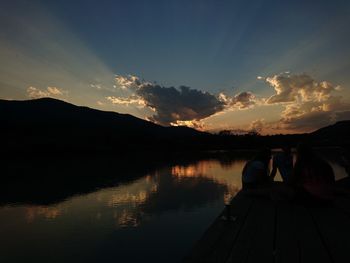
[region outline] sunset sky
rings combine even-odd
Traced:
[[[185,125],[211,131],[232,129],[238,132],[254,129],[264,134],[308,132],[344,119],[350,119],[350,1],[271,1],[267,0],[237,1],[165,1],[132,1],[50,0],[34,1],[1,0],[0,13],[0,98],[20,100],[44,97],[52,97],[76,104],[104,110],[126,113],[164,125]]]

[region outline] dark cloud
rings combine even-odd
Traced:
[[[233,97],[232,101],[232,105],[237,107],[240,109],[250,108],[256,104],[256,100],[255,95],[250,92],[241,92]]]
[[[311,131],[349,117],[350,104],[344,102],[340,92],[340,87],[326,81],[317,81],[307,74],[291,74],[287,72],[266,78],[258,77],[264,79],[276,92],[268,98],[257,98],[253,93],[245,91],[232,96],[222,93],[215,95],[210,93],[184,86],[178,88],[161,86],[155,83],[147,82],[135,76],[116,76],[116,92],[120,95],[106,97],[111,103],[136,107],[148,110],[147,118],[152,121],[164,125],[185,125],[193,127],[203,127],[203,119],[224,111],[249,109],[258,106],[264,106],[282,103],[283,110],[278,121],[268,122],[261,120],[253,121],[248,129],[261,132],[265,129],[286,131],[290,130],[302,132]]]
[[[147,118],[154,122],[164,125],[185,125],[195,127],[201,127],[201,120],[229,108],[236,109],[245,109],[255,105],[256,101],[255,96],[249,92],[243,92],[233,96],[228,96],[221,92],[218,96],[203,91],[184,86],[178,88],[161,86],[155,83],[141,81],[137,76],[124,76],[118,75],[115,77],[117,86],[122,94],[127,94],[127,96],[110,96],[105,98],[115,104],[142,106],[149,108],[155,113]]]
[[[152,108],[156,113],[150,117],[151,120],[160,124],[167,125],[181,121],[201,120],[223,110],[225,106],[225,103],[212,94],[184,86],[179,87],[179,89],[172,87],[164,87],[157,85],[152,85],[148,84],[137,89],[136,94],[143,98],[147,106]]]

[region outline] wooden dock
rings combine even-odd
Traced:
[[[304,205],[285,200],[273,201],[269,198],[249,196],[241,192],[231,201],[230,212],[232,220],[224,220],[226,212],[222,213],[209,228],[186,257],[183,262],[226,262],[293,263],[298,262],[337,263],[350,262],[350,196],[344,195],[337,197],[333,205]]]

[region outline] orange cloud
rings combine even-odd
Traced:
[[[28,97],[34,99],[46,97],[60,97],[67,93],[67,91],[62,90],[56,87],[47,87],[47,89],[41,89],[31,86],[27,88],[27,93]]]

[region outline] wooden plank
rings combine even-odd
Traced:
[[[247,198],[241,192],[231,201],[231,215],[236,217],[236,221],[225,221],[221,219],[222,214],[219,216],[204,234],[202,238],[198,241],[190,253],[184,258],[184,262],[219,262],[220,258],[226,253],[225,248],[227,250],[225,245],[229,242],[228,240],[234,239],[241,227],[245,221],[253,202],[253,198]],[[220,253],[220,257],[216,258],[217,253]]]
[[[237,216],[237,220],[229,222],[217,218],[185,260],[187,262],[272,262],[280,263],[305,262],[327,263],[350,262],[350,245],[348,241],[350,234],[350,200],[344,197],[336,199],[333,206],[303,205],[281,200],[273,202],[268,198],[261,196],[246,196],[241,192],[232,201],[231,214]]]
[[[311,214],[320,234],[323,241],[326,245],[327,249],[329,252],[333,262],[350,262],[350,244],[349,240],[350,236],[350,220],[349,215],[346,214],[335,205],[329,205],[327,206],[316,206],[308,207],[308,209]]]
[[[251,211],[236,239],[235,242],[231,242],[231,250],[226,262],[272,262],[273,235],[274,215],[274,207],[271,201],[261,198],[257,198],[254,203]],[[267,260],[269,261],[262,261]]]
[[[314,262],[321,263],[331,263],[332,261],[330,254],[329,254],[316,225],[313,219],[307,209],[303,206],[299,205],[294,205],[294,218],[295,222],[298,245],[299,255],[299,262],[304,263]]]
[[[256,233],[253,237],[253,240],[251,244],[251,248],[247,258],[247,263],[264,262],[273,262],[275,255],[276,222],[277,218],[276,209],[276,205],[270,200],[261,200],[258,205],[260,207],[256,210],[260,210],[259,216],[255,218],[257,222],[255,223],[258,225],[258,229]]]
[[[212,248],[210,252],[205,259],[209,262],[225,262],[230,252],[232,246],[246,221],[250,216],[250,212],[255,202],[254,198],[247,197],[243,196],[240,197],[242,198],[234,200],[233,205],[232,203],[232,208],[236,208],[236,210],[231,210],[231,215],[238,215],[236,222],[228,226],[224,232],[220,237],[220,238]]]
[[[274,246],[275,256],[275,263],[292,263],[299,262],[300,256],[300,252],[298,247],[297,232],[296,226],[294,218],[294,204],[285,200],[284,202],[276,202],[276,229]]]

